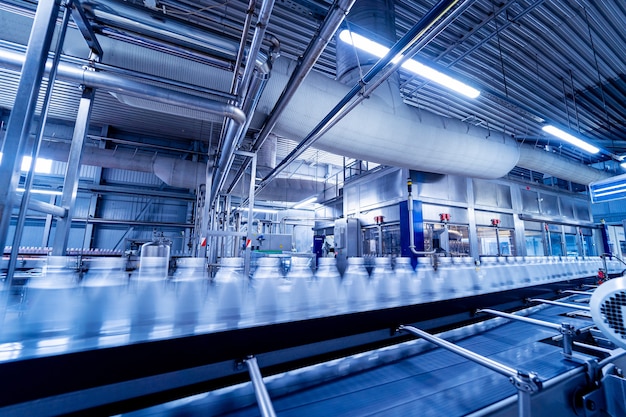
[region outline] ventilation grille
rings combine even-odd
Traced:
[[[594,293],[590,302],[592,316],[595,324],[605,336],[615,343],[619,347],[626,348],[626,277],[621,277],[609,281],[601,285]]]

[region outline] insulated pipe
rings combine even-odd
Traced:
[[[218,161],[213,172],[210,193],[207,199],[209,207],[212,207],[219,192],[222,188],[234,160],[234,153],[242,138],[244,137],[269,76],[269,69],[261,73],[257,72],[257,76],[253,83],[253,75],[255,71],[254,63],[259,54],[274,4],[274,0],[264,0],[262,5],[251,45],[249,54],[242,78],[241,85],[234,92],[243,98],[242,109],[247,118],[247,123],[239,124],[229,121]],[[267,62],[271,67],[271,57]]]
[[[558,178],[566,179],[573,182],[586,185],[592,182],[607,178],[611,176],[608,172],[603,171],[580,164],[574,169],[572,169],[572,162],[564,157],[545,151],[540,151],[529,145],[523,144],[519,147],[520,155],[517,165],[532,171],[541,172],[546,172],[546,167],[550,167],[548,174]]]
[[[239,73],[239,69],[242,63],[244,58],[245,48],[246,45],[250,27],[252,22],[252,19],[256,5],[256,0],[249,0],[248,8],[246,12],[246,18],[244,23],[238,51],[235,61],[233,75],[233,80],[232,78],[230,93],[236,95],[237,89],[237,84]]]
[[[47,203],[37,200],[30,200],[28,204],[28,209],[34,211],[47,214],[50,214],[59,218],[65,218],[67,214],[67,209],[56,205]],[[12,257],[17,256],[12,254]]]
[[[292,73],[284,89],[254,142],[253,147],[253,151],[259,150],[275,126],[280,116],[297,90],[309,73],[342,23],[356,0],[340,0],[335,6],[333,10],[328,14],[321,26],[318,34],[307,47],[301,59]]]
[[[395,57],[404,53],[413,44],[419,40],[427,29],[432,26],[434,22],[442,17],[459,0],[441,0],[394,45],[385,56],[378,61],[364,76],[362,80],[354,86],[316,126],[274,170],[267,176],[263,180],[258,186],[257,190],[259,191],[263,188],[318,139],[319,139],[319,133],[329,125],[343,109],[347,107],[352,99],[357,96],[362,89],[364,84],[370,83]]]
[[[164,104],[179,106],[218,115],[231,119],[238,124],[243,124],[246,120],[245,114],[236,106],[179,91],[175,91],[119,76],[103,71],[97,72],[78,67],[61,61],[58,67],[57,80],[76,83],[94,88],[101,89],[114,93],[126,94],[132,96],[158,102]],[[20,71],[25,60],[24,54],[3,49],[0,52],[0,65]],[[49,71],[50,61],[46,66],[46,71]]]
[[[257,152],[263,145],[276,125],[279,118],[304,80],[307,76],[344,20],[356,0],[340,0],[329,13],[320,27],[318,35],[310,42],[287,82],[285,87],[252,145],[252,151]],[[245,171],[247,163],[244,163],[236,174],[234,179],[229,187],[227,192],[231,192]]]
[[[246,97],[248,93],[248,88],[252,80],[253,72],[255,68],[254,62],[255,62],[260,51],[272,10],[274,6],[274,0],[264,0],[262,4],[250,48],[248,59],[245,66],[240,86],[235,93],[242,97]]]
[[[149,37],[169,44],[186,46],[193,50],[202,51],[215,57],[219,57],[227,61],[235,61],[238,51],[238,44],[235,40],[227,38],[221,34],[213,33],[207,37],[207,31],[186,23],[160,12],[146,12],[145,8],[136,7],[123,2],[117,2],[106,0],[98,0],[98,3],[85,4],[85,10],[91,14],[96,23]],[[261,60],[258,65],[265,65]]]

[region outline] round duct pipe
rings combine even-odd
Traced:
[[[571,160],[548,151],[543,151],[530,145],[522,144],[520,147],[520,158],[517,165],[532,171],[544,173],[554,177],[585,185],[598,180],[609,178],[612,174],[581,164],[574,164]]]
[[[106,168],[130,170],[134,171],[152,173],[169,186],[189,189],[193,189],[206,182],[207,164],[168,157],[140,154],[127,150],[102,149],[94,146],[85,146],[81,158],[81,164]],[[323,189],[323,185],[318,181],[289,178],[278,178],[259,194],[259,200],[297,202],[318,193]],[[41,148],[39,156],[45,158],[63,162],[67,161],[70,148],[69,144],[58,142],[46,142]],[[233,193],[247,196],[250,180],[249,175],[244,177]]]
[[[437,173],[463,175],[480,178],[498,178],[507,174],[517,163],[519,156],[518,147],[514,140],[498,132],[490,131],[455,120],[420,111],[404,104],[392,83],[380,87],[368,100],[358,106],[315,144],[316,148],[358,159],[389,165]],[[345,95],[350,88],[321,74],[312,72],[295,95],[274,130],[276,134],[298,140],[308,134]],[[260,109],[276,100],[288,75],[288,63],[280,59],[275,62],[272,76],[261,100]]]
[[[352,31],[358,32],[371,39],[380,39],[382,44],[392,44],[396,42],[394,7],[392,0],[359,0],[352,7],[345,26]],[[353,85],[378,61],[377,57],[359,50],[339,40],[336,44],[336,66],[337,80],[344,84]]]

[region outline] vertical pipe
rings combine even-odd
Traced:
[[[252,231],[253,211],[254,207],[255,187],[256,176],[257,162],[257,156],[255,153],[251,155],[252,160],[250,165],[251,169],[250,184],[249,190],[248,221],[248,227],[246,239],[246,244],[252,237]],[[246,245],[246,250],[245,255],[244,266],[245,276],[248,277],[250,270],[251,248]]]
[[[27,212],[30,200],[30,192],[35,172],[36,163],[44,133],[44,129],[48,115],[51,96],[55,81],[58,64],[61,56],[61,52],[64,42],[67,26],[71,15],[69,6],[64,7],[63,17],[59,32],[55,46],[55,53],[50,71],[48,77],[48,85],[44,97],[42,105],[42,109],[34,146],[31,155],[31,165],[26,177],[24,187],[25,190],[21,201],[13,241],[8,267],[6,279],[6,285],[10,288],[15,270]]]
[[[65,255],[70,233],[72,219],[78,186],[80,166],[80,159],[82,152],[84,141],[86,137],[89,125],[95,92],[93,88],[85,88],[82,95],[79,105],[76,123],[73,135],[65,178],[63,186],[63,194],[61,198],[61,207],[67,209],[67,215],[63,218],[58,220],[56,226],[55,238],[52,251],[52,255],[61,256]]]
[[[262,417],[276,417],[275,412],[265,385],[255,357],[250,357],[245,360],[245,362],[248,368],[254,389],[258,404],[260,413]]]
[[[522,389],[518,389],[518,417],[531,417],[531,393]]]
[[[24,155],[29,136],[48,53],[50,48],[60,5],[57,0],[39,1],[35,15],[14,104],[8,123],[3,150],[5,156],[0,166],[0,250],[4,251],[14,203],[16,190],[19,181],[22,156]]]

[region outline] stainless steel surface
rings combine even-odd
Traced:
[[[248,369],[252,381],[260,412],[262,417],[275,417],[276,415],[270,398],[264,383],[257,361],[255,357],[249,357],[244,361]]]
[[[585,305],[576,304],[550,300],[540,299],[532,299],[532,298],[527,301],[534,302],[538,302],[552,305],[556,305],[573,309],[581,310],[590,311],[590,307]]]
[[[494,315],[514,320],[517,320],[533,324],[540,326],[547,327],[559,331],[561,330],[562,326],[558,324],[553,323],[526,317],[519,316],[517,315],[499,311],[490,309],[479,309],[476,313],[485,313]]]
[[[0,165],[0,247],[4,249],[16,195],[15,194],[19,180],[22,156],[26,154],[27,146],[38,96],[45,67],[47,55],[51,45],[55,25],[60,5],[55,1],[39,4],[31,32],[31,37],[23,63],[24,70],[21,75],[15,101],[5,135],[6,139],[3,146],[3,154],[7,156]]]
[[[50,106],[50,100],[52,96],[52,91],[56,77],[57,68],[60,60],[60,53],[55,53],[53,59],[48,77],[48,85],[45,92],[42,105],[42,109],[36,135],[35,144],[31,153],[31,163],[32,169],[27,174],[24,183],[24,194],[21,199],[19,211],[16,223],[6,280],[8,287],[11,287],[13,275],[15,270],[19,248],[23,234],[27,210],[28,208],[35,210],[39,209],[48,214],[52,214],[63,218],[68,212],[64,209],[58,210],[54,204],[48,204],[49,207],[45,207],[47,203],[37,202],[31,205],[30,193],[33,182],[35,171],[34,167],[39,153],[43,138],[44,130]],[[69,5],[63,8],[63,17],[60,25],[54,51],[60,51],[64,43],[67,27],[70,17]]]
[[[531,393],[541,390],[541,383],[536,375],[531,372],[523,372],[510,367],[466,349],[411,326],[403,326],[398,327],[398,331],[405,331],[412,333],[452,352],[501,374],[508,377],[511,383],[515,386],[518,391],[518,417],[531,417]]]
[[[91,87],[86,87],[83,92],[80,102],[70,149],[67,168],[64,176],[63,189],[60,205],[68,212],[66,217],[57,219],[56,230],[53,246],[53,255],[57,256],[61,256],[65,255],[71,229],[71,222],[74,212],[74,207],[76,199],[79,180],[79,175],[84,142],[88,131],[95,94],[95,92]]]
[[[403,331],[411,333],[428,341],[453,352],[454,353],[464,357],[494,371],[510,378],[516,378],[519,372],[515,369],[511,367],[482,356],[428,333],[412,326],[402,325],[398,327],[398,331]]]

